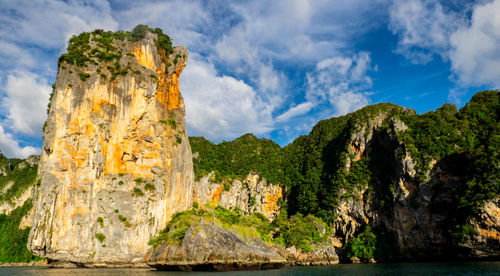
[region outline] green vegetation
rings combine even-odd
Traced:
[[[180,54],[176,54],[176,55],[173,62],[175,63],[173,64],[177,64],[179,59],[180,57],[181,59],[181,55]]]
[[[346,245],[347,253],[347,257],[350,258],[355,257],[363,259],[369,259],[374,257],[376,242],[376,235],[371,232],[371,226],[366,226],[363,232],[359,234],[354,238],[350,239]]]
[[[7,201],[12,204],[14,199],[22,195],[30,186],[34,185],[37,173],[37,166],[32,166],[25,161],[20,159],[9,159],[4,156],[0,152],[0,170],[6,171],[6,175],[0,174],[0,189],[6,189],[5,191],[0,195],[0,203]],[[6,190],[7,184],[11,187]]]
[[[271,223],[265,216],[259,213],[255,213],[251,215],[242,215],[242,211],[237,208],[231,211],[221,207],[217,207],[213,209],[194,209],[174,214],[167,226],[159,235],[150,241],[150,245],[157,247],[164,242],[170,244],[181,245],[187,231],[191,227],[198,227],[202,221],[209,222],[214,222],[218,225],[227,229],[235,232],[244,240],[258,238],[269,244],[280,244],[288,246],[295,246],[304,251],[311,251],[315,245],[326,243],[329,234],[326,225],[319,219],[311,215],[304,217],[301,215],[295,215],[290,220],[286,219],[286,214],[278,219]]]
[[[177,134],[175,136],[175,143],[178,144],[182,143],[182,139],[181,135]]]
[[[457,244],[468,239],[474,232],[468,224],[468,220],[471,215],[475,214],[485,201],[500,194],[500,158],[498,149],[500,148],[500,124],[498,123],[500,114],[500,91],[486,91],[475,94],[468,104],[458,111],[454,105],[446,104],[435,111],[412,117],[402,117],[410,128],[402,135],[408,150],[417,161],[417,180],[423,182],[428,180],[426,174],[432,159],[439,160],[438,166],[443,170],[462,179],[454,194],[454,200],[448,203],[436,202],[436,204],[451,211],[447,225],[448,232],[453,242]]]
[[[137,25],[130,33],[130,40],[133,41],[138,41],[144,38],[146,34],[148,31],[156,34],[157,35],[157,39],[156,43],[158,48],[164,51],[166,56],[174,52],[173,51],[173,50],[171,38],[167,35],[166,36],[160,28],[150,28],[146,25]]]
[[[214,144],[202,137],[189,137],[189,141],[193,152],[199,154],[198,158],[193,159],[196,180],[207,175],[212,171],[216,172],[214,181],[219,181],[224,178],[237,179],[242,179],[247,176],[250,172],[258,172],[265,178],[273,183],[282,184],[283,175],[282,162],[282,157],[279,145],[268,139],[259,139],[251,134],[247,134],[231,142],[223,142],[219,144]]]
[[[91,75],[89,73],[85,73],[81,72],[78,74],[81,80],[84,81],[85,81],[89,78],[90,78]]]
[[[394,200],[394,184],[398,166],[407,153],[416,161],[416,176],[410,180],[418,184],[427,183],[432,160],[437,161],[436,168],[461,180],[451,193],[454,199],[446,202],[438,201],[440,185],[436,185],[435,197],[430,201],[434,208],[451,211],[443,225],[444,229],[455,244],[465,241],[475,234],[468,221],[486,201],[500,194],[500,154],[499,91],[484,91],[476,94],[467,105],[459,110],[452,104],[446,104],[435,111],[419,115],[413,111],[391,104],[380,104],[368,106],[347,115],[318,122],[308,135],[300,136],[292,143],[282,148],[274,142],[247,134],[233,141],[215,144],[201,137],[189,137],[194,156],[193,160],[196,180],[214,171],[213,181],[220,183],[234,179],[242,179],[252,172],[256,172],[272,183],[286,186],[287,202],[284,207],[290,215],[301,214],[313,214],[329,225],[337,218],[334,211],[341,199],[357,198],[363,189],[363,201],[369,201],[383,212],[391,212]],[[358,161],[353,156],[348,154],[356,147],[350,143],[354,133],[366,137],[370,131],[374,133],[369,148]],[[380,127],[369,129],[368,121],[381,118]],[[406,130],[394,130],[395,120],[400,120],[407,126]],[[419,202],[415,198],[409,199],[411,208],[419,208]],[[358,256],[358,246],[353,244],[353,254]],[[349,159],[350,169],[346,171],[346,163]],[[256,204],[250,199],[250,205]]]
[[[139,24],[141,25],[138,25],[131,31],[130,36],[130,40],[133,41],[138,41],[144,38],[146,34],[149,30],[149,27],[146,25]]]
[[[124,226],[128,228],[132,226],[130,223],[131,222],[128,222],[127,218],[120,214],[119,213],[118,217],[120,221],[124,224]],[[116,211],[115,213],[117,213]]]
[[[155,191],[155,187],[154,185],[150,183],[146,183],[144,187],[145,190],[148,191],[153,192]]]
[[[103,79],[107,79],[107,75],[103,72],[103,68],[107,68],[111,76],[111,80],[115,80],[117,76],[126,75],[130,71],[136,74],[140,74],[140,71],[136,70],[132,71],[130,64],[127,66],[121,66],[120,61],[122,57],[122,53],[120,49],[117,45],[125,43],[133,43],[138,41],[145,37],[146,33],[149,32],[156,34],[156,45],[162,54],[165,61],[169,55],[173,53],[172,41],[169,36],[165,35],[160,28],[152,29],[145,25],[138,25],[130,32],[116,31],[118,32],[105,31],[98,29],[91,32],[85,32],[77,36],[73,36],[68,43],[67,53],[61,55],[58,61],[58,66],[63,70],[67,69],[63,64],[73,65],[79,68],[86,67],[90,64],[103,66],[98,68],[97,72]],[[81,80],[85,81],[91,76],[87,73],[79,72],[78,74]],[[126,56],[134,56],[130,52]]]
[[[102,217],[98,217],[97,220],[97,222],[101,225],[99,226],[104,227],[104,221]]]
[[[144,194],[144,193],[140,188],[136,187],[134,187],[133,191],[133,195],[136,196],[143,196]]]
[[[95,236],[95,237],[101,244],[106,238],[106,236],[105,235],[101,233],[97,233]]]
[[[288,247],[295,246],[305,252],[313,251],[314,247],[312,246],[319,244],[326,244],[329,236],[331,234],[330,229],[322,220],[311,215],[303,216],[301,213],[293,215],[287,220],[286,215],[282,214],[274,222],[278,229],[274,241]]]
[[[386,231],[372,231],[371,227],[367,225],[362,232],[361,232],[355,237],[349,240],[344,246],[347,258],[352,258],[356,257],[365,261],[372,258],[376,258],[378,260],[396,258],[401,255],[398,249],[396,240],[394,236]]]
[[[166,120],[160,120],[159,122],[163,124],[171,126],[174,130],[177,128],[177,123],[174,118],[170,118]]]
[[[19,229],[20,222],[25,215],[27,215],[32,206],[31,200],[27,200],[22,206],[16,208],[8,215],[0,214],[0,263],[23,262],[39,261],[41,258],[34,255],[28,250],[26,246],[30,230],[30,226],[24,229]]]
[[[68,53],[61,55],[58,61],[58,67],[64,62],[75,65],[79,67],[86,65],[86,63],[90,61],[90,58],[84,53],[90,50],[89,40],[90,38],[90,33],[85,32],[77,36],[73,36],[69,41],[68,48]]]

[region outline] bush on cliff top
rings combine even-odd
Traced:
[[[130,42],[135,42],[144,38],[148,31],[157,35],[156,46],[164,51],[167,56],[173,53],[172,41],[170,37],[164,33],[160,28],[150,28],[146,25],[138,25],[130,32],[118,31],[114,32],[110,31],[104,31],[101,29],[97,29],[92,32],[85,32],[75,36],[70,39],[68,44],[67,53],[61,55],[58,61],[58,66],[65,62],[68,64],[75,65],[79,67],[86,66],[88,63],[99,64],[99,62],[112,62],[113,60],[118,61],[122,56],[121,52],[119,52],[119,47],[112,42],[116,40],[124,41],[128,37]],[[95,41],[97,44],[98,48],[91,49],[90,40]]]

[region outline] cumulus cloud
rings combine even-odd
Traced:
[[[451,35],[451,41],[452,49],[450,53],[451,65],[453,71],[462,85],[488,85],[496,88],[500,88],[500,79],[499,75],[500,69],[500,32],[500,22],[499,18],[500,10],[500,0],[497,0],[486,4],[476,6],[473,11],[470,24],[459,29]]]
[[[20,146],[18,141],[9,133],[5,132],[4,128],[0,124],[0,149],[4,155],[10,158],[25,158],[31,155],[38,154],[41,152],[40,148],[36,148],[31,146],[23,146],[25,147]]]
[[[213,65],[202,60],[198,57],[192,57],[188,65],[181,76],[180,83],[184,96],[186,108],[186,119],[188,126],[189,135],[202,135],[213,140],[232,139],[250,131],[258,135],[269,132],[272,128],[272,112],[275,107],[272,102],[265,102],[252,87],[242,81],[230,76],[219,75]]]
[[[198,48],[203,47],[203,42],[206,42],[207,36],[211,34],[210,27],[216,24],[212,16],[201,2],[177,0],[175,1],[162,2],[152,1],[142,1],[124,2],[125,6],[116,11],[116,20],[120,23],[120,27],[128,31],[139,24],[147,24],[151,26],[162,28],[163,31],[174,39],[174,44],[187,46],[189,48]]]
[[[287,110],[287,111],[276,117],[276,122],[286,122],[290,120],[291,118],[305,114],[309,112],[314,106],[315,105],[311,102],[304,102]]]
[[[31,136],[42,136],[42,127],[47,117],[46,112],[48,102],[51,89],[46,80],[41,78],[35,74],[23,71],[18,71],[11,74],[7,77],[7,82],[4,88],[6,94],[0,105],[7,119],[1,124],[7,126],[15,132],[25,134]]]
[[[55,66],[58,55],[63,52],[67,41],[72,35],[98,28],[113,30],[120,29],[130,29],[138,24],[148,24],[162,29],[174,38],[174,45],[185,45],[190,49],[192,58],[181,77],[181,88],[186,100],[188,126],[190,134],[207,136],[215,140],[230,139],[247,132],[266,135],[278,127],[287,128],[293,119],[299,117],[306,121],[303,115],[318,111],[319,107],[328,109],[332,107],[340,113],[363,105],[368,97],[359,86],[365,85],[369,79],[363,77],[369,68],[369,58],[365,69],[361,55],[352,58],[353,65],[347,68],[348,73],[342,73],[336,66],[326,64],[325,57],[338,57],[351,56],[351,47],[355,38],[382,23],[376,23],[387,5],[385,1],[341,0],[332,5],[331,1],[321,0],[315,1],[301,0],[264,2],[260,1],[135,1],[77,1],[29,0],[7,1],[0,2],[0,47],[5,50],[0,53],[0,72],[7,78],[0,90],[4,132],[34,136],[41,135],[40,131],[45,115],[48,80],[55,77]],[[296,103],[295,94],[303,92],[303,75],[294,73],[311,69],[315,71],[307,76],[307,95],[313,95],[312,88],[323,91],[325,96],[313,96],[303,103]],[[336,72],[349,84],[343,88],[341,81],[319,79],[322,70]],[[328,81],[337,86],[335,94],[327,88]],[[20,116],[28,109],[32,112],[27,116]],[[24,107],[20,103],[24,99],[29,104]],[[349,97],[354,103],[342,102]],[[313,68],[323,62],[324,68]],[[32,91],[26,94],[13,91]],[[314,84],[317,76],[320,84]]]
[[[68,39],[73,35],[98,28],[117,30],[118,24],[111,15],[111,7],[106,0],[86,1],[21,0],[8,0],[0,2],[0,73],[4,78],[5,84],[0,87],[0,114],[3,118],[0,124],[2,126],[0,147],[7,155],[19,157],[34,153],[37,147],[20,147],[18,139],[22,135],[35,138],[33,141],[27,140],[28,143],[38,144],[39,138],[42,134],[41,128],[46,117],[46,110],[50,89],[48,84],[50,79],[55,79],[57,57],[65,50]]]
[[[412,62],[424,64],[432,60],[435,54],[436,54],[447,60],[450,45],[449,36],[454,31],[461,25],[462,21],[461,17],[456,13],[450,10],[446,10],[439,2],[431,0],[408,0],[404,1],[395,1],[391,7],[389,12],[390,18],[390,24],[389,26],[393,33],[399,35],[398,47],[395,52],[403,55]]]
[[[319,104],[327,100],[334,109],[334,115],[343,115],[358,109],[368,104],[369,100],[367,91],[372,85],[372,81],[367,72],[372,69],[370,55],[366,52],[361,52],[351,57],[336,57],[323,60],[318,63],[314,71],[307,74],[307,79],[308,89],[306,95],[308,101],[315,104]]]
[[[97,28],[116,29],[118,25],[111,15],[111,9],[108,2],[104,0],[88,1],[62,1],[40,0],[8,0],[2,2],[0,26],[0,35],[1,39],[22,44],[33,45],[48,49],[61,49],[65,44],[71,35],[77,34],[83,31],[88,31]]]

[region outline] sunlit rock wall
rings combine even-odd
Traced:
[[[35,216],[28,246],[35,254],[53,259],[81,263],[103,263],[140,262],[149,248],[148,241],[162,229],[173,213],[190,208],[192,204],[193,174],[191,151],[185,128],[183,100],[179,90],[178,78],[187,60],[187,50],[183,47],[175,47],[173,54],[167,55],[157,45],[157,36],[149,31],[144,38],[137,42],[113,40],[122,55],[119,61],[122,67],[129,67],[125,74],[117,74],[115,78],[103,73],[111,64],[90,63],[83,67],[64,63],[60,65],[52,99],[47,124],[44,130],[44,144],[38,174],[40,181],[34,200]],[[90,75],[87,79],[80,77],[81,73]],[[95,47],[95,42],[90,39],[90,47]]]

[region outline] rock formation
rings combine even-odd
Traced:
[[[279,214],[280,210],[279,202],[283,196],[283,189],[281,186],[272,184],[261,178],[258,174],[252,173],[247,176],[243,181],[234,180],[230,183],[221,184],[212,182],[213,172],[207,176],[203,177],[198,181],[194,183],[194,197],[193,201],[198,203],[202,206],[209,204],[213,206],[220,206],[227,209],[231,209],[238,208],[243,211],[243,214],[252,214],[256,212],[261,213],[271,221]]]
[[[181,245],[168,244],[164,243],[148,257],[148,264],[160,270],[229,270],[252,269],[259,269],[279,267],[284,265],[286,261],[284,257],[279,254],[272,248],[259,239],[243,239],[234,232],[226,229],[212,222],[204,221],[195,227],[190,227],[185,234],[184,239]]]
[[[361,160],[364,155],[371,155],[372,151],[382,149],[390,166],[384,172],[393,180],[389,183],[379,183],[389,185],[393,193],[388,195],[390,200],[385,208],[379,205],[383,198],[365,199],[370,196],[369,185],[365,185],[356,191],[352,197],[342,199],[334,211],[337,216],[334,226],[335,230],[335,246],[342,247],[367,225],[384,229],[393,234],[399,251],[396,255],[391,257],[402,259],[417,259],[446,258],[451,246],[448,234],[445,227],[450,218],[452,210],[449,205],[458,186],[460,178],[447,172],[438,164],[437,160],[431,160],[426,173],[426,181],[420,181],[416,179],[416,162],[410,153],[406,150],[407,146],[401,138],[401,132],[408,128],[401,120],[382,113],[361,126],[359,131],[352,133],[349,140],[349,155],[346,159],[346,167],[348,171],[351,163]],[[465,258],[500,258],[500,202],[499,197],[486,201],[480,211],[470,219],[469,223],[474,229],[474,233],[471,238],[459,244],[463,251],[455,251],[451,259],[458,257]],[[389,126],[388,132],[382,127],[385,119]]]
[[[172,214],[191,207],[193,177],[191,151],[185,128],[183,100],[179,90],[178,78],[187,60],[187,50],[183,47],[171,48],[171,40],[158,29],[153,30],[140,25],[132,33],[95,31],[71,38],[67,53],[59,59],[59,70],[49,108],[48,120],[44,129],[44,143],[38,174],[40,184],[34,197],[35,216],[28,246],[33,253],[50,259],[80,263],[104,263],[141,262],[149,248],[148,241],[164,227]]]
[[[288,248],[278,245],[270,246],[258,238],[243,237],[233,230],[229,230],[212,222],[203,220],[199,225],[192,226],[186,231],[183,241],[180,245],[163,243],[146,257],[149,265],[160,270],[182,270],[186,271],[201,270],[209,270],[213,271],[230,270],[268,269],[280,267],[286,265],[333,265],[340,262],[333,246],[329,244],[323,245],[310,252],[303,252],[292,247]]]

